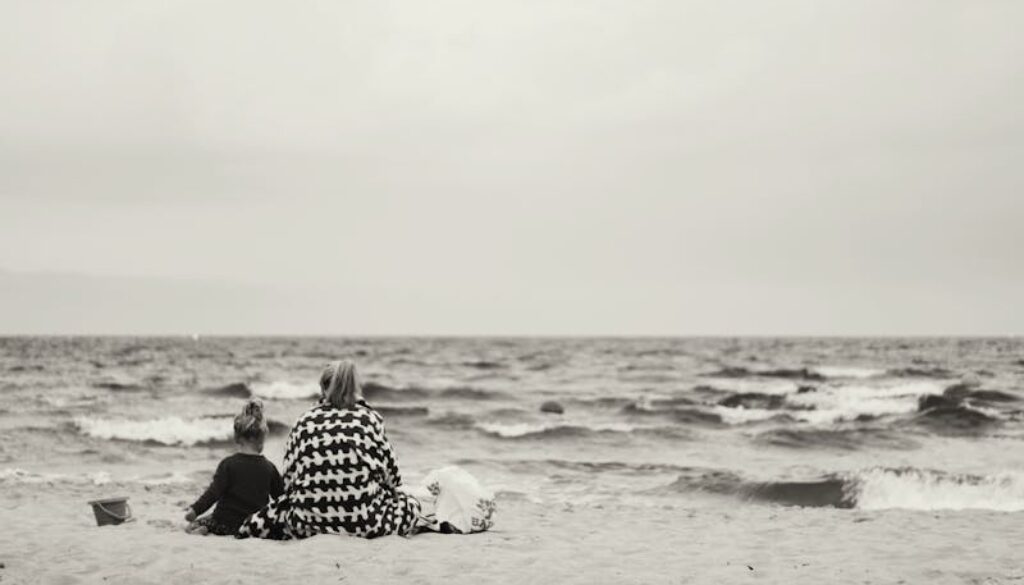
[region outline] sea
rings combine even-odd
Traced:
[[[232,418],[251,396],[264,399],[272,430],[265,454],[280,466],[284,440],[292,423],[317,400],[319,373],[330,360],[347,359],[357,363],[367,401],[382,413],[406,483],[415,483],[433,468],[459,464],[503,497],[558,506],[614,501],[657,506],[669,501],[694,506],[814,506],[857,510],[1024,509],[1024,340],[1012,338],[666,338],[194,337],[0,337],[0,484],[168,484],[208,478],[218,460],[232,451]]]

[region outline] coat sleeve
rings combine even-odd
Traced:
[[[284,470],[281,483],[283,492],[290,490],[296,479],[297,472],[296,467],[297,462],[296,451],[298,447],[299,441],[301,418],[289,434],[285,447],[284,462]]]
[[[207,489],[191,507],[197,516],[201,515],[223,497],[227,490],[229,482],[228,480],[227,459],[219,464],[212,481],[210,485]]]
[[[376,418],[379,428],[380,446],[385,467],[385,481],[387,485],[393,489],[397,488],[402,485],[402,479],[393,450],[387,435],[382,418],[378,414]]]

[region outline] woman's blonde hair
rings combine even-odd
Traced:
[[[337,408],[353,408],[362,397],[362,390],[355,364],[346,360],[332,362],[325,367],[321,375],[320,384],[322,396],[321,401]]]
[[[252,399],[247,402],[240,414],[234,418],[234,434],[236,442],[245,442],[262,449],[268,430],[268,425],[264,416],[262,400]]]

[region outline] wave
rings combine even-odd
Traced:
[[[588,424],[542,423],[514,423],[478,422],[474,426],[486,435],[502,439],[546,439],[586,437],[606,433],[629,433],[637,427],[622,423]]]
[[[886,374],[886,370],[866,367],[842,366],[815,366],[812,370],[829,379],[865,379],[881,377]]]
[[[45,367],[43,365],[33,364],[26,365],[24,364],[17,364],[9,367],[8,370],[10,372],[27,372],[31,371],[40,372],[45,371]]]
[[[961,405],[939,406],[931,407],[924,410],[916,417],[913,422],[940,433],[955,433],[977,431],[999,424],[1003,421],[997,412],[991,410],[962,404]]]
[[[446,427],[456,429],[466,429],[473,428],[476,423],[476,419],[472,415],[450,412],[427,419],[427,423],[435,426]]]
[[[416,387],[400,388],[395,388],[374,382],[364,382],[362,385],[363,393],[367,400],[397,401],[415,399],[423,399],[430,395],[429,391]]]
[[[809,428],[778,428],[759,433],[755,438],[758,443],[780,447],[799,449],[826,448],[846,450],[858,450],[866,448],[913,449],[919,444],[908,438],[884,429],[872,428],[829,429]]]
[[[876,468],[858,474],[854,477],[852,490],[855,494],[857,507],[863,509],[885,509],[896,508],[920,510],[953,509],[982,509],[1002,511],[1024,511],[1024,471],[1006,471],[989,475],[957,474],[911,468],[890,469]]]
[[[756,483],[744,486],[738,493],[748,499],[788,506],[850,508],[856,507],[856,497],[852,494],[847,482],[838,478],[822,478],[824,479],[802,482],[796,481]]]
[[[759,392],[741,392],[723,396],[705,396],[703,402],[692,396],[641,397],[633,400],[617,397],[573,399],[569,402],[589,407],[615,407],[625,423],[638,423],[645,419],[658,419],[688,427],[726,425],[743,426],[769,422],[805,423],[816,427],[890,419],[941,428],[945,425],[951,429],[977,428],[1005,418],[976,399],[966,398],[944,399],[944,386],[937,381],[919,380],[897,383],[862,385],[832,384],[801,388],[789,393]],[[891,448],[906,448],[910,442],[862,429],[829,429],[833,433],[801,436],[771,435],[762,438],[762,442],[794,447],[815,446],[850,449],[868,445]],[[552,425],[570,426],[595,429],[589,424],[575,424],[561,419],[539,423],[523,418],[523,411],[508,413],[490,412],[488,423],[517,425],[511,428],[484,428],[489,434],[509,438],[520,435],[529,436],[547,432]],[[986,396],[1003,401],[1018,400],[1008,393],[980,394],[973,390],[963,396]],[[577,429],[558,432],[585,435],[585,431]],[[466,419],[460,419],[452,426],[463,427]],[[647,424],[631,428],[637,432]]]
[[[107,381],[100,381],[92,384],[93,388],[103,389],[115,392],[138,392],[146,390],[146,387],[139,384],[127,382]]]
[[[582,398],[568,398],[560,402],[563,404],[586,407],[593,407],[607,409],[622,409],[631,407],[639,402],[635,398],[610,396],[611,397]]]
[[[271,400],[306,400],[320,396],[320,390],[317,385],[308,383],[296,383],[284,381],[276,381],[268,383],[256,383],[251,386],[251,395],[258,397]]]
[[[657,417],[667,419],[679,424],[717,425],[723,423],[723,416],[719,413],[707,411],[697,407],[686,407],[660,406],[643,401],[635,401],[619,410],[621,414],[637,417]]]
[[[886,375],[892,377],[915,378],[925,378],[948,379],[957,377],[955,373],[945,368],[937,367],[907,367],[903,368],[898,368],[887,370]]]
[[[253,394],[252,390],[246,383],[232,383],[227,385],[215,388],[204,389],[202,392],[207,395],[240,398],[250,398]]]
[[[1017,402],[1023,399],[1019,396],[1013,393],[997,390],[992,390],[978,389],[976,384],[964,383],[958,383],[949,387],[943,392],[943,396],[952,400],[961,401],[968,400],[980,402],[997,403],[1004,403]]]
[[[502,392],[491,391],[470,387],[453,387],[443,389],[437,392],[438,397],[453,399],[474,400],[491,400],[504,396]]]
[[[546,474],[555,471],[570,471],[595,474],[608,473],[624,473],[628,474],[639,473],[647,474],[662,473],[682,473],[692,471],[692,467],[658,463],[636,463],[613,460],[601,461],[574,460],[553,458],[543,459],[484,459],[466,458],[458,460],[456,464],[461,466],[476,465],[497,465],[516,473]]]
[[[192,446],[200,444],[223,443],[233,439],[233,430],[230,419],[222,418],[200,418],[188,420],[173,416],[150,420],[102,419],[81,416],[74,421],[75,428],[84,435],[106,440],[117,440],[181,446]]]
[[[381,415],[388,416],[426,416],[430,413],[428,407],[422,406],[388,405],[373,405],[373,408],[378,411]]]
[[[287,435],[291,430],[291,426],[275,419],[267,419],[268,429],[268,435],[274,437]]]
[[[748,423],[775,418],[782,412],[793,420],[815,424],[833,424],[843,422],[871,420],[881,417],[905,416],[917,413],[920,397],[942,393],[942,386],[932,382],[911,382],[881,386],[827,386],[784,396],[782,403],[773,408],[728,409],[720,404],[716,410],[728,422]]]
[[[693,391],[699,393],[711,396],[718,394],[745,393],[778,394],[782,395],[798,393],[801,389],[811,387],[793,380],[748,378],[720,378],[715,380],[713,386],[701,385],[694,387]]]
[[[786,401],[785,396],[776,394],[767,394],[755,392],[734,394],[719,401],[718,405],[732,408],[759,409],[772,410],[782,408]]]
[[[830,422],[832,420],[821,416],[810,417],[805,414],[797,416],[797,412],[808,413],[812,411],[787,411],[775,409],[732,407],[717,405],[712,408],[714,414],[722,422],[729,425],[743,425],[771,421]]]
[[[461,365],[466,367],[485,370],[500,369],[507,367],[499,362],[484,360],[477,360],[475,361],[471,361],[463,362]]]
[[[995,402],[999,403],[1018,402],[1022,400],[1020,396],[1007,392],[996,390],[975,390],[967,393],[965,397],[972,400],[983,402]]]
[[[824,381],[826,376],[811,368],[800,368],[752,369],[742,367],[728,366],[714,372],[703,375],[706,377],[721,378],[743,378],[754,377],[777,378],[794,380],[817,381]]]
[[[921,396],[918,401],[918,415],[914,422],[929,427],[938,432],[955,433],[980,430],[1002,422],[1006,418],[1000,409],[1003,404],[1020,400],[1017,396],[1004,392],[992,390],[975,390],[972,385],[961,383],[948,388],[940,395]]]
[[[141,420],[79,417],[74,420],[73,426],[76,431],[84,435],[105,440],[125,441],[172,446],[215,446],[233,443],[233,416],[204,417],[191,419],[170,416],[157,419]],[[280,436],[290,432],[290,425],[272,419],[268,421],[269,436]]]
[[[503,393],[470,387],[451,387],[434,391],[414,386],[398,388],[375,382],[366,382],[362,384],[363,393],[367,400],[376,401],[401,401],[422,399],[432,396],[449,399],[476,400],[489,400],[501,397]],[[245,398],[254,396],[271,400],[306,400],[318,397],[320,393],[319,387],[314,384],[285,381],[275,381],[267,383],[255,383],[250,386],[244,383],[236,383],[218,388],[204,390],[207,394],[230,397]]]
[[[760,482],[748,481],[731,472],[715,471],[695,476],[685,472],[671,484],[657,491],[664,493],[700,491],[747,500],[787,506],[849,508],[874,510],[883,509],[937,510],[944,509],[982,509],[1002,511],[1024,511],[1024,471],[1008,471],[988,475],[956,474],[933,470],[910,468],[872,468],[865,470],[840,474],[830,474],[804,481],[776,481]]]

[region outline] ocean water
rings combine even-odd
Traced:
[[[461,464],[505,497],[559,503],[613,500],[656,505],[669,500],[699,506],[784,505],[871,509],[959,509],[1024,510],[1024,344],[1018,339],[675,338],[671,339],[441,338],[34,338],[0,338],[0,483],[121,482],[152,484],[193,481],[210,473],[218,460],[231,450],[231,419],[249,396],[262,397],[273,422],[266,454],[278,464],[289,425],[315,400],[320,369],[331,359],[348,358],[359,364],[368,401],[382,412],[406,480],[413,482],[440,465]],[[545,402],[556,402],[563,413],[541,412]]]

